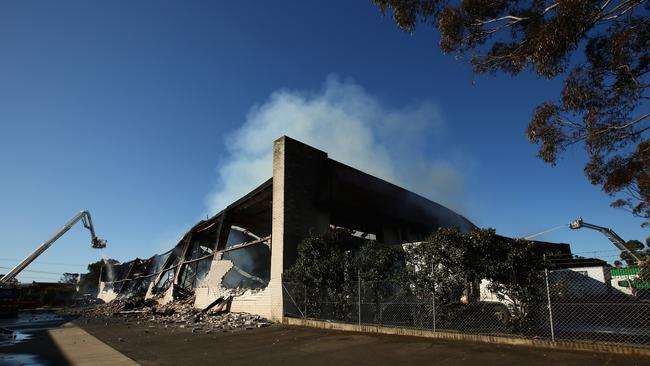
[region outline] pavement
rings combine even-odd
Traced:
[[[221,332],[209,332],[189,327],[182,328],[126,319],[108,320],[80,318],[55,328],[30,330],[23,334],[21,341],[0,348],[0,365],[190,365],[194,366],[219,364],[236,365],[334,365],[338,366],[393,365],[524,365],[528,366],[545,365],[650,365],[649,358],[598,353],[565,351],[467,342],[456,342],[404,336],[356,333],[291,326],[277,325],[256,329]]]
[[[117,365],[130,366],[139,364],[101,341],[74,324],[68,323],[57,329],[48,330],[48,333],[54,343],[67,360],[69,365],[88,365],[105,366]]]
[[[88,365],[107,366],[111,365],[130,366],[138,364],[113,348],[105,344],[76,325],[69,323],[65,323],[52,329],[40,328],[25,329],[18,332],[13,341],[8,342],[0,348],[0,365],[14,366],[21,365],[41,366],[48,365]]]
[[[338,366],[391,365],[515,365],[519,366],[554,365],[650,365],[649,358],[596,353],[564,351],[468,342],[457,342],[402,336],[357,333],[279,325],[257,329],[208,334],[194,329],[169,327],[133,322],[120,322],[106,323],[96,320],[77,320],[78,324],[89,333],[125,355],[143,365],[212,365],[217,363],[231,365],[334,365]]]

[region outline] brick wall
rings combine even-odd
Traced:
[[[282,273],[294,263],[297,253],[297,246],[312,230],[316,232],[325,232],[329,226],[329,213],[325,209],[317,207],[316,203],[318,195],[327,184],[327,154],[321,151],[285,136],[274,141],[273,178],[273,189],[271,267],[272,310],[274,319],[281,319],[283,306]]]

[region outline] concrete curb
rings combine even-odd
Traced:
[[[48,333],[63,355],[71,365],[96,365],[100,366],[104,365],[109,366],[117,365],[132,366],[137,366],[139,364],[93,336],[74,324],[70,323],[66,323],[62,327],[48,330]]]
[[[425,330],[405,328],[400,328],[371,325],[363,325],[294,318],[284,317],[282,323],[287,325],[302,326],[315,328],[357,332],[373,333],[395,335],[400,335],[448,340],[465,341],[542,348],[558,350],[579,351],[609,353],[625,355],[635,355],[650,356],[650,348],[608,344],[575,342],[565,341],[555,341],[483,335],[468,334]]]

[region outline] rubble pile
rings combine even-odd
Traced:
[[[126,300],[115,300],[111,302],[80,310],[78,314],[85,317],[118,319],[122,318],[130,322],[145,323],[161,325],[165,327],[191,328],[193,332],[202,331],[208,334],[217,331],[229,331],[259,328],[272,324],[272,322],[258,315],[243,313],[209,311],[193,308],[194,298],[190,297],[183,300],[176,300],[164,305],[158,305],[155,300],[145,300],[141,298],[134,298]]]
[[[145,300],[141,297],[134,297],[136,298],[114,300],[110,302],[97,305],[93,307],[87,308],[77,311],[78,314],[89,317],[93,317],[104,318],[111,317],[121,312],[126,312],[131,311],[136,312],[140,311],[145,312],[149,309],[153,309],[158,303],[154,300]]]

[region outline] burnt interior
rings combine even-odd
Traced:
[[[208,274],[215,256],[232,262],[233,266],[224,277],[223,286],[230,288],[263,288],[268,284],[270,277],[270,247],[272,188],[272,180],[268,181],[212,218],[200,222],[190,229],[172,250],[145,260],[138,259],[110,267],[104,266],[101,281],[105,282],[105,291],[112,289],[121,297],[143,296],[153,282],[152,293],[158,295],[167,291],[174,282],[180,287],[190,291],[200,286]]]

